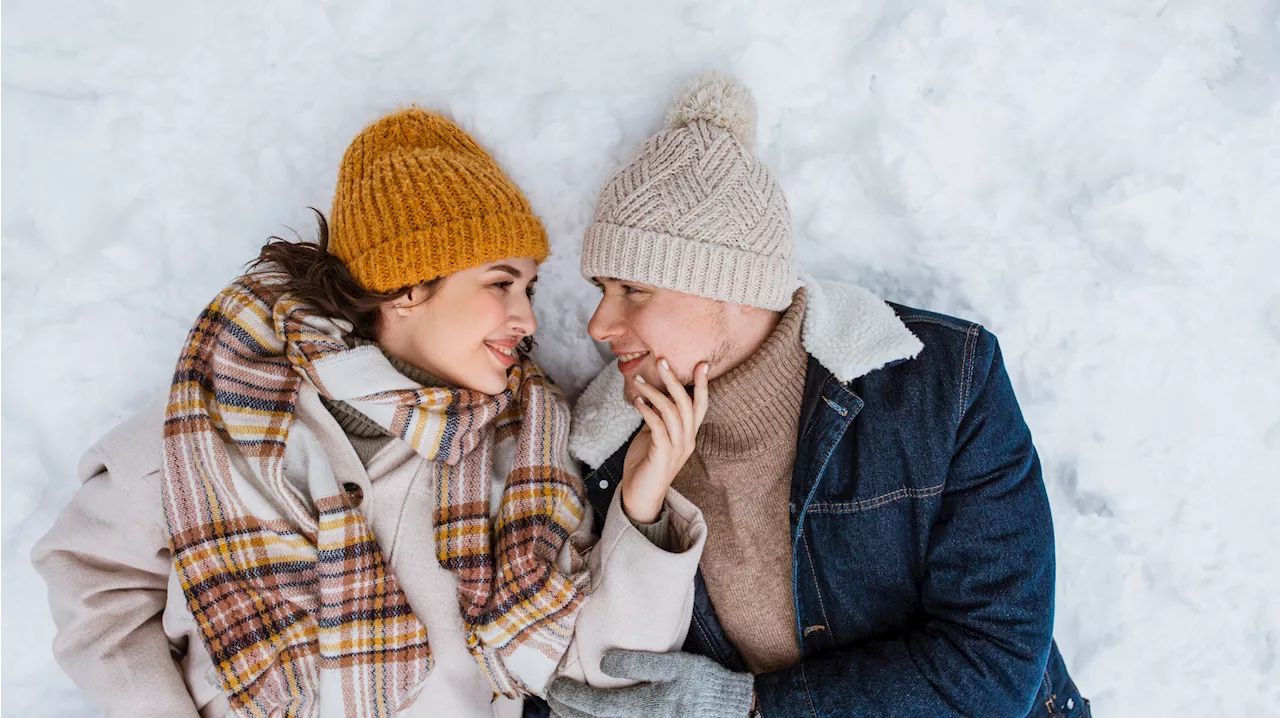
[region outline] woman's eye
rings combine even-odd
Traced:
[[[631,286],[627,285],[623,285],[624,294],[635,294],[641,292],[638,288]]]
[[[499,282],[491,285],[498,288],[505,292],[506,292],[513,283],[509,281],[504,282]]]
[[[536,293],[536,289],[532,286],[529,286],[526,291],[526,295],[530,298],[534,297]]]

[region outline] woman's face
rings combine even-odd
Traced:
[[[419,287],[396,299],[385,302],[380,309],[377,342],[389,353],[458,387],[495,395],[506,391],[507,371],[517,361],[516,346],[537,329],[537,323],[531,304],[538,268],[532,258],[508,258],[451,274],[434,286],[429,297],[426,289]]]

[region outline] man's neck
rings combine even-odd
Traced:
[[[728,331],[733,340],[730,344],[733,348],[727,355],[711,367],[710,379],[728,374],[756,354],[773,333],[784,313],[760,309],[751,308],[729,324]]]
[[[709,403],[698,441],[698,451],[704,457],[743,457],[757,452],[775,450],[778,438],[793,437],[803,399],[803,387],[808,358],[801,340],[805,303],[803,295],[799,295],[786,312],[779,315],[766,339],[734,369],[709,383]]]

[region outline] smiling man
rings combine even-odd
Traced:
[[[583,247],[582,272],[604,292],[588,330],[618,356],[585,391],[575,410],[571,451],[593,470],[586,482],[600,516],[618,489],[629,503],[622,468],[641,425],[640,385],[662,386],[657,368],[666,361],[687,384],[701,361],[711,363],[708,405],[693,453],[672,484],[703,511],[708,528],[688,638],[681,653],[610,652],[603,670],[639,685],[609,690],[560,679],[550,689],[551,708],[562,716],[803,715],[936,716],[1088,716],[1053,641],[1054,573],[1053,529],[1039,462],[993,335],[972,322],[886,303],[852,284],[798,280],[792,259],[791,221],[783,192],[753,152],[756,107],[748,90],[733,80],[712,73],[682,90],[663,130],[646,142],[604,187]],[[662,536],[663,514],[638,527],[650,536]]]

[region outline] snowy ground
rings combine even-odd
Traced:
[[[760,151],[789,193],[803,266],[821,276],[847,276],[896,301],[978,319],[998,334],[1043,459],[1057,526],[1059,569],[1057,635],[1077,683],[1105,716],[1255,716],[1280,714],[1280,505],[1280,30],[1277,0],[890,0],[789,2],[748,8],[724,2],[425,4],[388,2],[83,3],[70,0],[6,0],[3,30],[3,713],[26,716],[83,716],[87,708],[49,655],[53,626],[27,553],[76,487],[74,467],[81,450],[163,387],[190,321],[270,234],[309,227],[305,205],[327,208],[341,151],[363,123],[403,102],[447,110],[491,148],[526,191],[554,237],[539,296],[541,361],[574,392],[603,362],[584,330],[596,294],[576,273],[579,240],[602,180],[658,123],[677,85],[703,68],[729,69],[755,89],[760,105]]]

